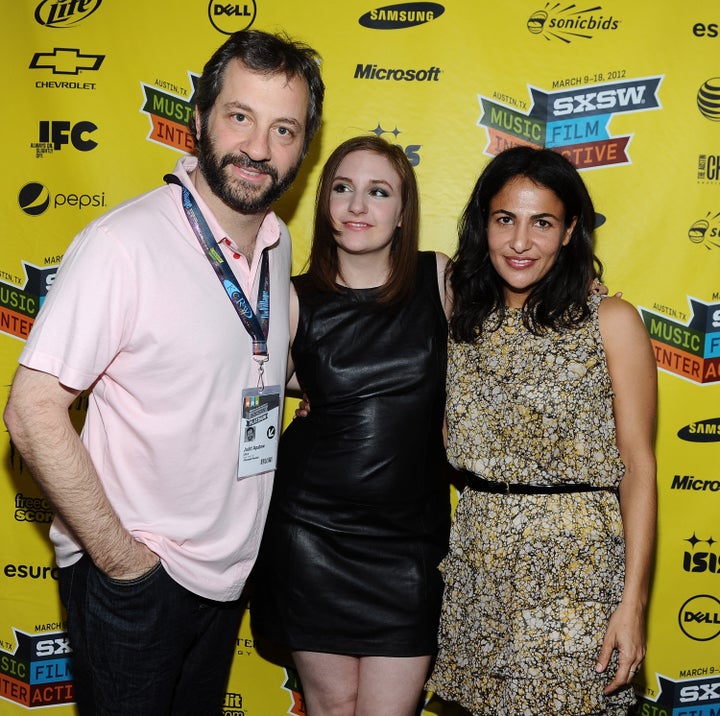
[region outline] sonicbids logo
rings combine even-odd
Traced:
[[[527,22],[527,29],[531,34],[540,35],[547,40],[558,40],[568,43],[576,39],[592,39],[596,33],[602,31],[613,31],[618,29],[621,22],[612,15],[602,14],[603,9],[600,5],[580,10],[575,4],[563,5],[556,3],[546,3],[544,9],[540,9],[532,13]]]

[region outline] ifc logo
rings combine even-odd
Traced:
[[[703,116],[712,121],[720,121],[720,76],[706,80],[699,89],[697,95],[697,102],[698,108]]]
[[[43,185],[36,182],[30,182],[21,188],[18,197],[18,202],[22,211],[31,216],[38,216],[46,211],[49,205],[50,199],[50,191]]]

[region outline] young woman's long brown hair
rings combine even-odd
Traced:
[[[374,135],[363,135],[346,140],[334,150],[323,167],[316,195],[314,233],[309,259],[306,282],[315,290],[334,292],[339,290],[336,282],[339,272],[336,238],[330,211],[330,196],[334,179],[340,164],[349,154],[359,151],[367,151],[386,157],[401,179],[401,224],[396,228],[391,247],[389,279],[380,290],[377,300],[383,305],[395,305],[402,302],[410,293],[415,279],[419,238],[419,199],[415,173],[402,149]],[[302,291],[301,284],[296,284],[298,290]]]

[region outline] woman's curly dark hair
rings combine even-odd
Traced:
[[[506,308],[502,281],[490,261],[487,234],[490,202],[511,179],[523,177],[554,192],[563,204],[565,228],[577,219],[569,243],[562,247],[555,263],[547,274],[531,291],[523,306],[523,322],[533,333],[541,333],[549,329],[559,331],[578,325],[588,317],[587,297],[592,279],[602,275],[602,265],[593,252],[593,233],[595,225],[595,211],[586,186],[574,166],[564,157],[555,151],[524,146],[517,146],[504,151],[490,161],[477,181],[459,223],[459,240],[457,252],[453,259],[450,279],[454,297],[450,331],[456,341],[473,342],[483,330],[494,330],[502,323]]]

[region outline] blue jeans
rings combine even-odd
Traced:
[[[123,581],[111,579],[98,570],[86,554],[78,563],[60,570],[59,581],[61,599],[67,611],[68,633],[73,653],[73,676],[77,706],[82,716],[213,716],[221,714],[241,616],[241,601],[217,602],[195,595],[172,580],[160,564],[138,579]]]

